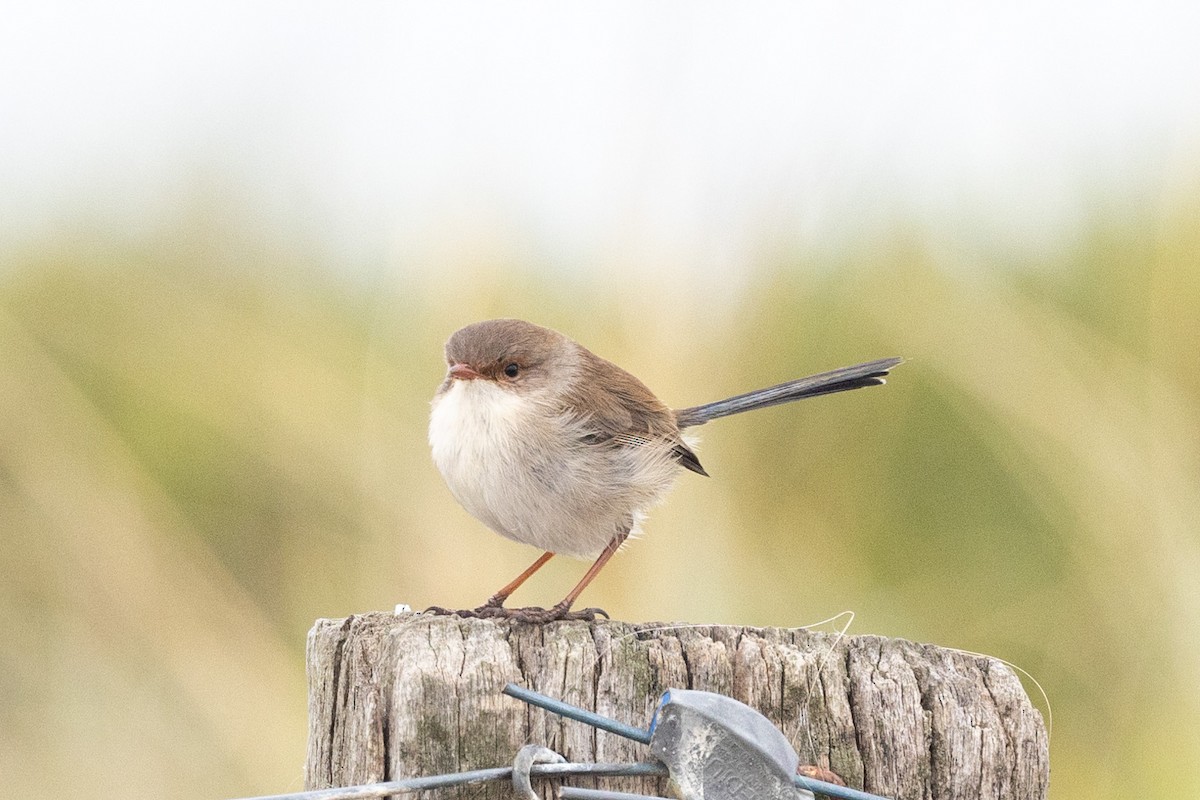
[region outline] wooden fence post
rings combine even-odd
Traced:
[[[542,744],[575,761],[640,761],[649,758],[644,746],[528,706],[500,693],[509,681],[639,727],[646,727],[662,692],[669,688],[701,689],[730,695],[764,713],[785,733],[805,763],[832,769],[852,786],[900,800],[1044,800],[1048,782],[1048,743],[1043,723],[1012,671],[996,660],[901,640],[862,635],[845,637],[802,630],[701,625],[562,622],[539,626],[497,621],[377,613],[317,622],[308,638],[310,730],[304,781],[311,790],[509,764],[524,743]],[[660,780],[624,778],[589,784],[630,792],[666,794]],[[500,784],[446,792],[445,797],[511,799],[509,786]]]

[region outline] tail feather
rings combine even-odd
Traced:
[[[755,409],[767,407],[801,399],[866,387],[885,384],[884,379],[891,369],[901,363],[904,359],[894,357],[869,362],[803,378],[718,401],[676,411],[676,420],[680,428],[698,426],[714,419]]]

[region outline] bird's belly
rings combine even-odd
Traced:
[[[430,441],[434,460],[455,498],[471,514],[502,536],[549,551],[581,557],[596,556],[615,536],[635,530],[644,512],[670,485],[678,471],[666,447],[612,448],[581,443],[586,432],[574,420],[546,413],[528,401],[482,381],[459,382],[440,397],[431,414]]]

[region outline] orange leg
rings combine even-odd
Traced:
[[[578,597],[608,562],[628,536],[628,533],[623,533],[613,539],[605,548],[583,577],[564,599],[554,606],[552,610],[564,615],[568,612]]]
[[[579,620],[594,621],[598,615],[608,617],[607,613],[598,608],[589,608],[578,611],[570,610],[575,601],[612,557],[629,535],[627,531],[611,540],[578,583],[561,602],[550,608],[531,607],[512,609],[502,606],[508,597],[531,576],[556,554],[546,551],[529,567],[516,578],[493,595],[482,607],[469,611],[465,610],[453,611],[438,607],[432,607],[425,613],[448,614],[463,617],[494,618],[508,618],[530,623],[542,623],[561,620]]]
[[[498,591],[488,599],[482,608],[500,608],[510,595],[556,554],[552,552],[545,552],[536,561],[513,580]]]

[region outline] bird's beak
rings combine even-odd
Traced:
[[[465,364],[457,363],[450,366],[448,373],[449,378],[463,380],[474,380],[482,377],[479,373]]]

